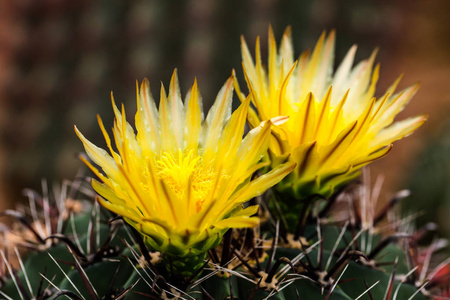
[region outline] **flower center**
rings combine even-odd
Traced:
[[[212,167],[203,163],[201,156],[195,155],[193,149],[185,154],[179,149],[177,156],[176,154],[163,152],[160,159],[156,161],[158,175],[173,191],[180,199],[185,197],[188,189],[191,188],[191,197],[194,201],[196,212],[200,211],[204,201],[211,191],[213,187],[215,173]]]

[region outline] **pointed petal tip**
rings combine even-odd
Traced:
[[[239,217],[230,217],[226,219],[220,221],[215,224],[214,223],[214,227],[221,229],[230,228],[249,228],[257,226],[259,223],[259,218],[257,217],[247,217],[241,216]]]
[[[417,91],[418,91],[422,84],[421,82],[417,82],[410,86],[409,86],[398,93],[402,94],[407,93],[411,94],[409,96],[410,99]],[[398,83],[397,80],[396,83]]]
[[[316,52],[316,49],[322,48],[325,41],[326,35],[326,30],[323,30],[318,40],[317,41],[313,51],[313,53]]]
[[[333,86],[331,85],[330,85],[326,93],[326,95],[331,95],[333,90]]]
[[[292,27],[289,25],[288,25],[285,30],[283,34],[283,38],[285,37],[290,38],[292,33]]]
[[[172,74],[171,79],[169,85],[169,95],[171,90],[178,87],[179,85],[178,75],[177,68],[175,68]]]
[[[96,195],[95,200],[97,202],[101,205],[103,206],[102,204],[106,202],[106,200],[101,197],[102,196]],[[91,183],[93,180],[94,179],[91,179]]]
[[[382,150],[382,154],[374,160],[387,156],[386,155],[393,149],[393,145],[392,143],[390,144],[383,149],[385,150]]]
[[[160,89],[160,100],[163,100],[163,99],[166,100],[167,96],[165,89],[165,87],[162,81],[161,80]],[[163,101],[160,101],[160,106],[161,104],[161,102]]]
[[[115,101],[113,93],[113,91],[111,91],[110,95],[112,107],[115,108],[117,107]]]
[[[281,125],[288,121],[290,117],[288,116],[279,116],[272,118],[267,121],[270,121],[273,125],[277,126]]]
[[[288,161],[286,164],[285,162],[286,166],[286,171],[290,173],[290,172],[296,168],[297,164],[296,162],[292,161]],[[314,145],[317,143],[315,142],[312,144]]]
[[[345,97],[345,100],[348,96],[350,92],[350,89],[347,89],[347,90],[342,98],[343,100]]]
[[[326,43],[329,44],[334,44],[336,39],[336,31],[335,29],[331,29],[327,37],[327,39]]]
[[[85,144],[85,140],[86,142],[87,140],[83,134],[81,132],[75,124],[74,126],[74,130],[79,139],[81,140],[83,144]]]
[[[380,48],[378,47],[376,47],[373,51],[369,59],[369,61],[371,61],[375,60],[375,56],[376,57],[378,53]]]
[[[248,48],[244,35],[241,34],[240,36],[240,40],[241,46],[242,51],[244,51],[244,49],[248,49]]]
[[[227,89],[231,88],[232,89],[234,88],[234,84],[233,84],[235,80],[235,76],[232,74],[231,74],[226,81],[223,87],[227,87]]]
[[[141,85],[141,89],[146,87],[150,85],[149,81],[146,77],[142,80]]]
[[[353,44],[349,50],[349,52],[353,53],[352,54],[356,53],[358,46],[357,44]]]
[[[429,114],[425,114],[417,116],[417,121],[415,126],[414,127],[413,131],[417,130],[419,128],[427,122],[429,117]]]
[[[81,135],[81,133],[78,129],[76,125],[74,124],[73,126],[74,130],[77,135],[78,137],[80,133]]]

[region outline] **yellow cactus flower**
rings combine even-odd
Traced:
[[[262,63],[259,38],[256,42],[256,57],[254,62],[243,37],[242,44],[243,68],[251,99],[256,109],[250,108],[248,120],[252,127],[256,127],[260,122],[279,116],[287,116],[290,120],[273,129],[273,135],[270,141],[269,153],[272,168],[286,161],[292,161],[297,163],[296,169],[277,186],[278,190],[292,193],[298,199],[303,199],[317,194],[326,197],[330,196],[336,189],[358,176],[361,168],[369,163],[386,155],[392,147],[391,143],[413,132],[425,122],[427,116],[419,116],[394,123],[394,118],[403,108],[418,89],[418,83],[400,92],[394,93],[400,78],[378,99],[374,98],[376,84],[379,74],[379,65],[373,68],[376,51],[367,59],[352,67],[357,46],[351,47],[340,66],[333,73],[335,33],[331,32],[327,37],[323,33],[311,54],[307,51],[300,55],[298,60],[294,61],[290,27],[285,32],[278,52],[272,29],[269,27],[268,55],[267,72]],[[243,102],[244,96],[238,91]]]
[[[246,118],[250,100],[245,100],[232,115],[231,108],[234,78],[230,78],[219,92],[215,103],[204,121],[200,94],[195,81],[183,104],[180,94],[176,70],[171,79],[168,97],[162,87],[158,112],[150,91],[149,82],[145,79],[137,90],[137,112],[135,118],[136,133],[126,120],[123,105],[120,112],[112,97],[115,119],[113,130],[115,150],[99,116],[98,121],[111,154],[88,141],[75,126],[75,131],[83,143],[87,154],[99,168],[82,158],[101,181],[92,180],[92,186],[102,196],[97,199],[104,207],[121,216],[141,233],[150,247],[170,256],[186,258],[185,263],[203,264],[194,257],[200,255],[219,243],[224,232],[229,228],[253,227],[258,223],[258,218],[254,216],[259,206],[244,207],[243,203],[277,183],[293,169],[294,163],[286,163],[253,180],[251,174],[268,164],[260,161],[266,152],[269,144],[271,125],[270,121],[257,126],[243,138]],[[191,270],[195,272],[196,266],[190,266]]]

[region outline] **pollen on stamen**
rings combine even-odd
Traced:
[[[164,152],[161,154],[160,159],[156,161],[156,165],[159,177],[168,185],[179,199],[183,199],[186,194],[187,189],[190,188],[195,204],[196,212],[200,211],[205,200],[213,188],[213,184],[216,173],[210,165],[210,164],[203,162],[202,157],[198,155],[192,150],[186,153],[185,154],[180,148],[175,156],[173,153]]]

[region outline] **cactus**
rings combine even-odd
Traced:
[[[441,239],[424,248],[422,239],[435,228],[429,225],[416,230],[412,224],[413,217],[398,217],[397,204],[410,195],[404,190],[376,209],[382,181],[371,188],[365,172],[361,181],[356,180],[364,164],[387,154],[391,142],[417,129],[426,119],[422,116],[403,122],[397,127],[384,129],[415,91],[412,87],[399,96],[391,97],[395,84],[381,101],[370,100],[378,72],[370,70],[374,57],[364,63],[365,82],[348,79],[351,89],[353,83],[367,103],[360,103],[353,93],[333,101],[331,88],[316,92],[325,99],[315,108],[314,90],[295,91],[288,83],[298,63],[271,72],[266,83],[257,45],[257,63],[254,67],[248,50],[243,43],[244,66],[250,93],[248,98],[242,93],[234,75],[227,81],[205,120],[201,111],[200,97],[195,82],[183,105],[179,91],[177,73],[173,75],[168,94],[162,88],[159,112],[154,103],[146,80],[137,88],[138,110],[136,117],[137,135],[126,121],[124,107],[121,112],[113,102],[115,117],[114,131],[115,150],[100,118],[99,124],[111,154],[95,146],[76,129],[89,157],[80,156],[97,177],[90,184],[82,176],[49,190],[44,181],[42,194],[28,190],[29,205],[2,212],[0,217],[11,217],[17,221],[10,228],[4,227],[2,233],[3,248],[0,252],[0,295],[6,299],[176,299],[426,299],[449,296],[449,262],[439,257],[439,250],[446,245]],[[313,131],[322,145],[304,135],[296,142],[290,117],[282,114],[281,103],[277,113],[258,106],[268,104],[258,98],[265,93],[265,84],[273,88],[271,80],[278,76],[281,90],[273,89],[281,102],[288,91],[306,96],[296,120],[304,120],[302,132]],[[302,55],[300,66],[313,73],[316,65],[322,71],[332,64],[330,53],[334,34],[326,40],[321,38],[309,64],[307,55]],[[342,132],[334,132],[334,141],[317,136],[325,127],[315,124],[314,110],[319,107],[336,119]],[[348,96],[360,106],[355,120],[345,124],[340,111],[326,106],[334,101],[342,108]],[[289,65],[289,30],[282,44],[282,62]],[[243,104],[231,114],[231,98],[233,85]],[[271,69],[277,65],[275,43],[270,32]],[[246,118],[253,129],[242,138]],[[256,110],[270,112],[273,116],[257,115]],[[342,68],[350,71],[352,58]],[[343,156],[348,147],[353,155]],[[323,56],[323,66],[316,61]],[[384,118],[376,115],[384,110]]]

